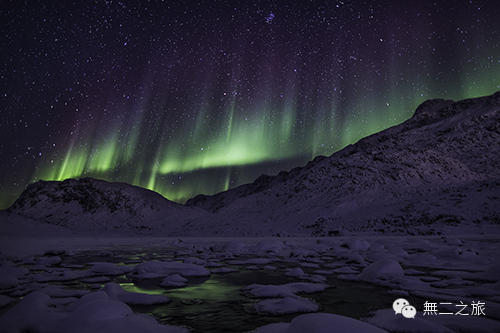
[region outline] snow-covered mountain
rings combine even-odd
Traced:
[[[454,102],[450,100],[429,100],[420,105],[412,118],[401,124],[367,137],[327,157],[317,157],[305,166],[282,172],[275,176],[261,176],[254,182],[211,196],[201,195],[189,200],[184,207],[171,202],[152,192],[123,184],[112,184],[91,179],[69,180],[62,182],[40,182],[31,185],[10,208],[9,212],[51,223],[58,223],[73,227],[80,225],[101,227],[138,229],[142,228],[160,230],[166,235],[333,235],[362,230],[384,233],[439,234],[452,226],[500,224],[500,92],[490,96]]]
[[[198,209],[186,207],[168,200],[155,192],[138,187],[123,183],[112,183],[91,178],[69,179],[61,182],[55,181],[40,181],[29,185],[14,204],[7,211],[28,218],[51,224],[59,225],[78,230],[93,229],[130,230],[147,232],[151,231],[166,230],[177,227],[177,224],[182,224],[199,215]]]
[[[227,234],[256,234],[301,233],[317,235],[337,234],[343,230],[375,230],[382,233],[387,232],[430,234],[440,233],[449,226],[468,224],[500,223],[500,91],[491,96],[454,102],[450,100],[429,100],[420,105],[412,118],[403,123],[365,138],[328,157],[318,157],[302,168],[296,168],[273,177],[262,176],[252,183],[212,196],[199,195],[187,202],[187,206],[197,206],[216,213],[219,218],[211,225],[203,224],[204,228]]]

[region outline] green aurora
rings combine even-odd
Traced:
[[[9,207],[29,184],[41,180],[61,181],[69,178],[90,177],[116,182],[124,182],[153,190],[174,201],[182,203],[198,194],[212,194],[254,181],[261,174],[273,175],[307,163],[318,155],[328,156],[368,135],[401,123],[410,118],[418,105],[428,99],[439,98],[458,100],[494,94],[500,89],[499,10],[498,1],[455,1],[451,7],[435,1],[406,2],[378,1],[299,2],[263,1],[203,4],[148,1],[148,5],[106,1],[94,3],[92,8],[79,2],[25,4],[19,1],[0,14],[3,34],[0,75],[2,79],[0,134],[0,159],[1,163],[0,210]]]
[[[314,116],[314,120],[301,119],[292,102],[286,103],[283,109],[277,112],[272,107],[264,105],[259,111],[252,111],[252,116],[240,117],[234,112],[235,102],[231,102],[222,119],[212,119],[206,110],[201,110],[196,118],[190,118],[179,124],[178,130],[168,135],[155,128],[150,128],[141,120],[139,111],[133,126],[117,126],[108,130],[104,128],[96,128],[94,133],[87,131],[84,139],[72,141],[62,156],[41,161],[31,181],[44,180],[61,181],[70,178],[93,177],[110,181],[123,181],[158,192],[168,199],[181,203],[200,193],[213,194],[254,180],[261,174],[275,174],[284,169],[290,169],[290,161],[294,163],[291,167],[303,165],[318,155],[328,155],[366,136],[402,122],[411,117],[416,107],[427,98],[416,96],[410,99],[380,103],[364,101],[357,106],[359,112],[352,112],[355,116],[340,120],[333,105]],[[494,93],[498,88],[492,89],[476,89],[472,92],[458,96],[456,100],[481,96]],[[151,147],[141,145],[138,138],[143,136],[160,137],[159,142],[152,142]],[[372,112],[382,108],[384,117],[380,116],[381,112]],[[296,126],[302,122],[308,122],[305,126]],[[214,131],[215,127],[223,130]]]

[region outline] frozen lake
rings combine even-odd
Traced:
[[[360,331],[379,328],[387,331],[410,332],[494,332],[500,330],[500,275],[498,238],[489,236],[467,237],[444,237],[250,238],[246,239],[168,238],[98,238],[4,239],[0,270],[1,317],[0,326],[7,332],[20,332],[24,330],[66,332],[123,330],[132,332],[138,328],[145,332],[252,332],[280,332],[321,319],[326,322],[315,332],[328,332],[332,325],[351,327],[358,323]],[[417,310],[414,319],[394,312],[393,303],[402,297]],[[437,303],[436,314],[426,311],[426,303]],[[321,318],[309,317],[304,313],[332,314]],[[481,304],[481,312],[475,313],[472,304]],[[456,314],[462,304],[467,304],[462,313]],[[349,318],[355,319],[355,323],[345,322]],[[100,309],[96,320],[94,309]],[[69,320],[74,317],[83,318],[79,321]]]

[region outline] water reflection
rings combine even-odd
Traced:
[[[262,299],[245,297],[240,289],[254,283],[280,285],[298,281],[277,272],[252,270],[245,270],[241,268],[238,272],[227,274],[212,274],[209,279],[202,281],[190,279],[188,286],[181,288],[163,289],[152,283],[147,286],[139,286],[133,283],[123,283],[122,286],[126,291],[165,295],[171,298],[172,302],[168,304],[153,307],[149,306],[134,307],[135,311],[151,314],[161,322],[166,324],[189,327],[196,332],[246,332],[271,323],[282,322],[289,322],[299,314],[293,314],[276,316],[251,313],[245,310]],[[321,311],[339,314],[355,318],[368,317],[372,310],[387,308],[388,304],[392,304],[394,297],[387,294],[382,288],[366,284],[352,283],[331,278],[328,283],[336,286],[319,293],[302,295],[313,300],[322,305]]]

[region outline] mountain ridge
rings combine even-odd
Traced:
[[[166,210],[157,215],[152,209],[141,212],[143,219],[136,219],[133,211],[116,220],[126,224],[127,217],[137,220],[134,226],[145,225],[147,230],[156,230],[173,235],[284,235],[289,234],[322,236],[370,229],[380,233],[440,234],[451,226],[461,225],[500,224],[500,210],[498,196],[500,190],[500,91],[492,95],[459,101],[436,99],[426,101],[419,106],[412,117],[403,123],[366,137],[327,157],[319,156],[303,166],[271,176],[262,175],[253,182],[211,196],[199,195],[178,206],[165,202]],[[29,210],[48,210],[35,204],[29,207],[21,200],[25,193],[9,208],[9,212],[25,216]],[[117,214],[102,208],[98,202],[91,201],[92,205],[100,207],[100,216]],[[94,213],[86,211],[86,218],[93,217]],[[101,201],[108,202],[101,195]]]
[[[309,169],[324,160],[337,155],[343,158],[364,150],[371,147],[375,144],[381,144],[397,134],[417,127],[428,126],[444,117],[448,117],[457,113],[461,109],[470,104],[474,104],[481,101],[486,102],[490,100],[489,96],[473,99],[468,99],[457,102],[441,99],[428,100],[422,103],[416,110],[414,114],[411,118],[399,125],[394,126],[361,139],[357,142],[349,145],[328,157],[320,156],[309,162],[303,167],[297,167],[288,172],[284,171],[275,176],[271,176],[261,175],[254,183],[242,185],[236,188],[210,196],[206,195],[199,195],[187,201],[185,205],[202,207],[207,205],[206,202],[209,198],[216,198],[220,196],[227,196],[227,193],[234,192],[238,193],[243,189],[251,188],[254,191],[243,191],[242,197],[259,192],[285,180],[296,175],[301,172]],[[490,97],[494,105],[499,105],[500,92]],[[221,207],[216,208],[218,209],[209,208],[208,211],[218,211]],[[221,202],[220,198],[214,201]],[[254,190],[260,187],[260,191]],[[265,184],[266,181],[272,184]]]
[[[500,91],[494,95],[455,102],[448,100],[432,100],[422,103],[411,118],[401,124],[363,138],[326,158],[319,159],[312,167],[295,169],[293,176],[266,187],[261,185],[264,190],[245,197],[233,197],[228,205],[216,209],[221,216],[232,216],[239,227],[252,235],[251,224],[268,220],[264,225],[272,225],[271,232],[280,233],[279,228],[295,230],[316,229],[315,225],[323,224],[324,233],[315,230],[314,234],[326,234],[342,229],[357,230],[373,224],[377,221],[395,221],[420,224],[424,224],[419,216],[427,216],[429,221],[442,222],[444,228],[453,221],[463,221],[469,223],[483,219],[498,222],[498,205],[492,206],[490,198],[499,189],[497,185],[500,174],[497,167],[500,163],[499,156]],[[428,202],[411,216],[402,213],[415,200],[425,200],[426,195],[443,204],[436,207]],[[462,193],[466,184],[471,191],[469,200],[462,199],[465,203],[459,204],[446,193]],[[427,225],[423,225],[425,230],[412,230],[418,233],[439,233]],[[476,188],[490,188],[486,196],[477,193]],[[217,201],[219,196],[228,196],[227,192],[212,196]],[[472,203],[487,209],[474,210]],[[253,214],[254,209],[263,212],[260,217]],[[380,209],[381,205],[392,206],[392,209]],[[390,226],[383,226],[382,230],[391,230]],[[386,195],[386,200],[374,199]],[[370,202],[374,202],[375,209],[370,208]]]
[[[158,193],[150,190],[120,182],[112,183],[102,180],[87,177],[78,179],[69,179],[62,181],[41,181],[28,185],[26,189],[7,211],[9,213],[15,213],[24,217],[66,227],[88,229],[90,223],[97,228],[107,229],[158,230],[160,226],[185,220],[185,215],[197,216],[197,210],[180,205],[165,198]]]

